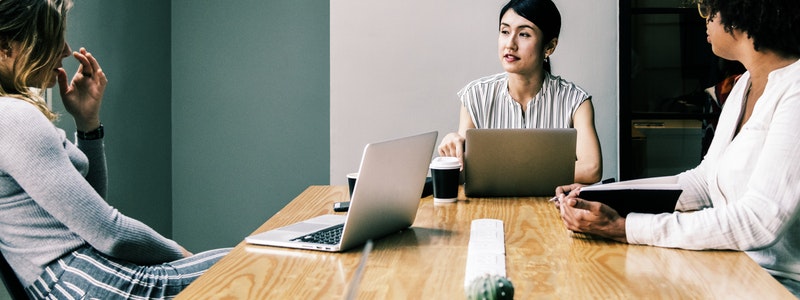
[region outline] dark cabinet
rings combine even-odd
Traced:
[[[696,166],[707,148],[719,113],[720,106],[707,90],[715,85],[723,78],[720,68],[720,61],[712,52],[706,40],[705,20],[699,16],[696,5],[686,0],[639,1],[631,0],[620,0],[619,69],[619,86],[620,90],[619,109],[620,123],[619,128],[620,176],[622,180],[664,175],[671,175]]]

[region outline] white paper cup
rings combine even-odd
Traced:
[[[441,203],[445,203],[456,202],[458,195],[458,191],[460,171],[461,165],[456,157],[435,157],[430,165],[430,168],[432,177],[433,185],[434,202]]]

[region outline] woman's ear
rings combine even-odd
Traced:
[[[549,57],[555,50],[557,46],[558,42],[558,38],[553,38],[546,44],[544,48],[545,58]]]

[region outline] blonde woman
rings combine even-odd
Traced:
[[[106,172],[103,139],[104,133],[99,114],[107,79],[96,58],[83,48],[73,53],[65,40],[66,14],[71,5],[71,0],[0,0],[0,250],[32,299],[86,299],[172,298],[226,253],[228,249],[215,250],[193,255],[175,242],[162,236],[144,224],[121,214],[105,202],[106,188]],[[48,109],[39,93],[33,91],[53,87],[57,82],[66,111],[74,118],[77,129],[74,143],[52,122],[57,116]],[[69,55],[80,62],[77,72],[69,79],[60,62]]]

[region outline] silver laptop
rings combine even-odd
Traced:
[[[465,141],[464,168],[464,194],[469,197],[510,197],[553,196],[556,186],[573,183],[576,157],[576,130],[572,128],[562,129],[469,129],[466,134]]]
[[[364,243],[368,240],[384,236],[411,226],[416,216],[422,191],[427,175],[438,133],[434,131],[409,137],[369,144],[365,147],[359,169],[359,176],[354,189],[348,213],[344,215],[329,214],[316,217],[294,224],[246,237],[245,242],[254,244],[335,252],[342,251]]]

